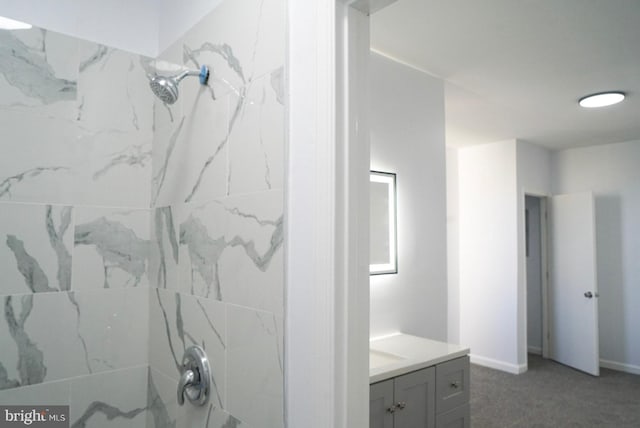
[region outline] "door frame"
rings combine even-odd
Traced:
[[[327,428],[368,427],[369,383],[368,363],[369,345],[369,259],[368,236],[369,146],[366,99],[369,46],[369,18],[366,12],[369,0],[315,0],[311,2],[287,1],[287,57],[285,71],[287,86],[285,213],[285,261],[284,418],[286,427]]]
[[[550,353],[550,335],[551,327],[549,321],[548,309],[549,283],[550,274],[549,269],[549,238],[548,217],[549,195],[525,191],[523,207],[526,212],[526,196],[533,197],[539,200],[540,204],[540,224],[541,290],[541,303],[542,357],[548,360]],[[527,273],[526,250],[524,253],[524,286],[525,338],[526,364],[528,368],[528,325],[527,285],[528,277]],[[526,228],[526,214],[524,227]]]

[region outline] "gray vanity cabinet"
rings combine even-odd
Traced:
[[[370,428],[470,428],[469,387],[469,357],[465,356],[440,363],[438,365],[422,369],[370,385]]]
[[[370,428],[435,428],[435,367],[429,367],[384,381],[373,384],[370,388]]]

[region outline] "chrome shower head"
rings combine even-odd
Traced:
[[[150,87],[153,92],[163,103],[167,104],[171,104],[175,103],[179,96],[178,85],[174,78],[170,77],[158,76],[154,76],[150,81]]]
[[[158,75],[152,77],[149,82],[151,90],[164,104],[172,104],[176,102],[179,96],[178,86],[181,80],[188,76],[198,76],[201,84],[204,85],[207,83],[209,76],[209,69],[203,65],[200,70],[190,70],[182,72],[178,75],[169,77]]]

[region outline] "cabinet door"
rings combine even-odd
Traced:
[[[394,428],[435,428],[435,369],[431,367],[397,377],[395,380],[395,400],[396,410],[394,414],[395,422]]]
[[[469,383],[470,379],[469,368],[469,357],[467,356],[442,363],[436,366],[436,377],[437,387],[436,408],[438,413],[443,413],[469,402]]]
[[[370,428],[393,428],[393,414],[393,410],[394,387],[394,382],[393,378],[388,380],[370,385],[370,411],[369,424]]]
[[[438,414],[436,418],[436,428],[468,428],[471,426],[470,421],[470,406],[468,403],[454,409],[444,413]]]

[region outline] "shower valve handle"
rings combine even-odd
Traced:
[[[207,402],[210,394],[211,371],[208,359],[203,349],[198,346],[191,346],[185,352],[180,370],[181,372],[178,384],[177,395],[178,404],[183,405],[185,401],[185,396],[193,405],[202,406]]]
[[[195,373],[191,370],[185,370],[182,374],[179,380],[177,394],[177,401],[180,406],[184,405],[184,401],[185,401],[184,397],[186,392],[187,387],[193,386],[196,378]]]

